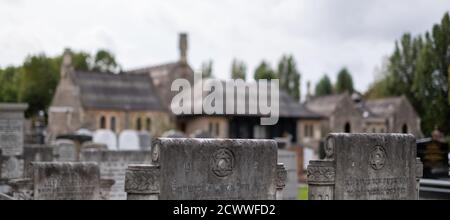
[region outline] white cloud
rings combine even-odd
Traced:
[[[215,74],[221,78],[228,78],[231,61],[235,57],[246,61],[249,67],[249,78],[261,59],[268,60],[274,68],[283,53],[292,53],[296,58],[302,74],[303,87],[309,79],[314,83],[325,73],[330,74],[333,80],[337,71],[343,66],[347,66],[353,74],[357,89],[364,90],[373,79],[373,71],[377,65],[381,64],[383,57],[391,52],[395,41],[405,32],[422,33],[430,29],[434,23],[439,22],[444,12],[450,10],[450,0],[401,0],[397,1],[381,0],[364,1],[356,0],[319,0],[315,1],[283,0],[248,0],[242,1],[226,0],[218,1],[196,0],[162,0],[158,1],[140,0],[79,0],[75,1],[41,0],[0,0],[0,49],[0,66],[21,63],[27,54],[42,52],[52,55],[59,54],[66,47],[93,52],[99,48],[107,48],[113,51],[126,69],[175,60],[178,56],[177,33],[183,31],[189,32],[189,58],[192,65],[196,68],[200,67],[201,62],[208,59],[214,59]]]

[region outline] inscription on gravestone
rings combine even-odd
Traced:
[[[32,163],[34,171],[34,200],[93,200],[100,199],[100,171],[96,163],[63,163],[60,162],[56,163]]]
[[[23,113],[28,106],[25,104],[10,104],[0,103],[0,147],[3,156],[17,156],[23,154],[23,137],[24,115]]]

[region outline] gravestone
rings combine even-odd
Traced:
[[[287,150],[280,150],[279,148],[278,153],[278,163],[283,163],[287,172],[287,178],[285,186],[283,193],[283,199],[286,200],[295,200],[297,199],[298,191],[298,185],[297,164],[297,156],[296,152],[291,151]]]
[[[127,170],[125,188],[129,200],[151,199],[172,200],[272,200],[278,198],[284,186],[284,181],[286,177],[286,173],[282,165],[277,164],[277,142],[269,140],[242,140],[220,139],[196,139],[162,138],[157,140],[152,148],[152,165],[130,165]]]
[[[60,139],[55,142],[55,147],[56,153],[58,157],[58,161],[65,162],[73,162],[77,161],[78,153],[77,154],[77,149],[75,144],[72,140],[68,140]]]
[[[25,144],[23,157],[24,161],[24,178],[31,178],[33,174],[33,172],[31,164],[33,162],[52,162],[54,159],[54,147],[43,145],[26,145]]]
[[[94,132],[93,138],[93,142],[96,143],[102,144],[106,144],[109,150],[118,150],[117,145],[117,137],[115,133],[110,130],[101,129]]]
[[[330,134],[327,138],[325,144],[325,152],[326,156],[324,160],[311,161],[308,167],[307,175],[309,188],[309,200],[315,200],[413,200],[418,199],[418,178],[420,178],[420,161],[417,161],[416,154],[415,138],[411,135],[403,134]]]
[[[150,133],[146,132],[139,132],[139,146],[140,150],[149,150],[151,149],[152,137]]]
[[[33,185],[34,187],[34,200],[95,200],[100,199],[100,171],[96,163],[43,163],[39,162],[32,164],[34,171]]]
[[[125,175],[128,165],[133,164],[151,164],[151,155],[150,151],[108,151],[90,150],[86,150],[81,153],[81,160],[88,162],[95,162],[99,165],[101,178],[114,180],[115,182],[112,186],[109,196],[111,200],[126,200],[126,194],[124,190],[125,182]]]
[[[9,196],[5,194],[0,193],[0,201],[4,200],[2,201],[9,200],[14,200],[14,198]]]
[[[121,132],[119,136],[119,145],[118,149],[121,150],[140,150],[139,136],[137,132],[133,130],[125,130]]]
[[[186,135],[183,133],[179,131],[175,130],[170,130],[165,132],[160,136],[163,138],[186,138]]]
[[[24,127],[24,111],[29,107],[25,104],[0,104],[0,148],[2,151],[2,156],[17,156],[22,155],[23,151]]]
[[[23,150],[24,128],[24,111],[29,107],[25,104],[18,104],[0,103],[0,185],[2,185],[9,179],[19,178],[23,176],[24,163],[22,158]]]

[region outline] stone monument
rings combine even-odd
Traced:
[[[170,200],[274,200],[282,197],[281,191],[284,187],[286,178],[286,171],[282,164],[277,164],[277,142],[270,140],[242,140],[220,139],[194,139],[172,138],[161,138],[154,143],[151,151],[152,163],[148,165],[130,165],[127,170],[126,175],[125,189],[129,200],[149,200],[153,199]]]
[[[324,148],[326,156],[323,160],[310,161],[307,172],[309,191],[308,195],[310,200],[414,200],[418,199],[418,179],[421,178],[421,162],[416,157],[416,152],[415,137],[407,134],[330,134],[326,139]]]

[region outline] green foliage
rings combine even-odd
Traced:
[[[300,96],[300,74],[298,70],[297,69],[296,63],[293,56],[292,55],[286,56],[288,55],[284,55],[281,59],[278,65],[278,75],[280,82],[280,88],[282,89],[297,100],[299,100]]]
[[[23,64],[16,67],[9,67],[5,69],[0,69],[0,102],[25,102],[29,104],[29,108],[26,112],[26,116],[29,117],[36,115],[41,110],[46,111],[52,100],[60,75],[60,68],[62,61],[62,55],[54,57],[48,57],[44,54],[32,55],[27,57]],[[121,67],[117,63],[113,54],[105,50],[99,50],[94,57],[85,52],[77,52],[71,51],[72,55],[72,64],[76,70],[89,71],[95,71],[118,72]]]
[[[407,97],[421,117],[422,121],[422,130],[425,135],[430,135],[436,125],[443,133],[450,134],[449,78],[450,56],[450,23],[449,14],[446,13],[439,24],[434,25],[432,31],[427,33],[423,36],[412,37],[410,34],[404,34],[399,42],[397,42],[393,54],[390,56],[386,67],[382,73],[383,77],[372,85],[366,95],[366,97],[374,98],[403,95]]]
[[[231,78],[234,79],[241,79],[245,81],[246,80],[246,76],[247,68],[244,62],[234,59],[232,63],[231,74]]]
[[[214,61],[210,60],[206,62],[203,62],[202,65],[202,77],[205,78],[212,78],[213,76],[213,62]]]
[[[335,89],[337,93],[343,93],[347,91],[347,92],[352,93],[354,92],[354,88],[352,76],[347,69],[348,68],[342,68],[339,72],[337,76],[337,80],[336,84]]]
[[[316,85],[315,90],[315,94],[316,96],[320,96],[329,95],[333,93],[333,89],[331,81],[327,75],[325,74],[321,79]]]
[[[19,88],[19,94],[18,101],[28,103],[29,107],[25,114],[28,116],[36,115],[40,110],[46,110],[51,102],[55,89],[59,79],[59,66],[55,60],[55,59],[50,58],[43,54],[33,56],[29,56],[25,61],[23,65]]]
[[[120,71],[120,67],[116,61],[115,56],[110,52],[106,50],[102,49],[98,51],[97,52],[94,58],[94,62],[91,69],[94,71],[101,72],[110,72],[114,73]],[[82,53],[80,55],[79,53],[80,58],[86,60],[89,56],[88,54]]]
[[[269,80],[273,79],[277,79],[278,77],[274,71],[267,62],[263,61],[262,62],[257,68],[255,71],[254,75],[254,79],[256,80],[265,79]]]
[[[18,99],[18,86],[20,78],[19,79],[20,73],[19,75],[20,68],[16,68],[12,66],[5,68],[4,70],[0,69],[0,102],[16,102]]]

